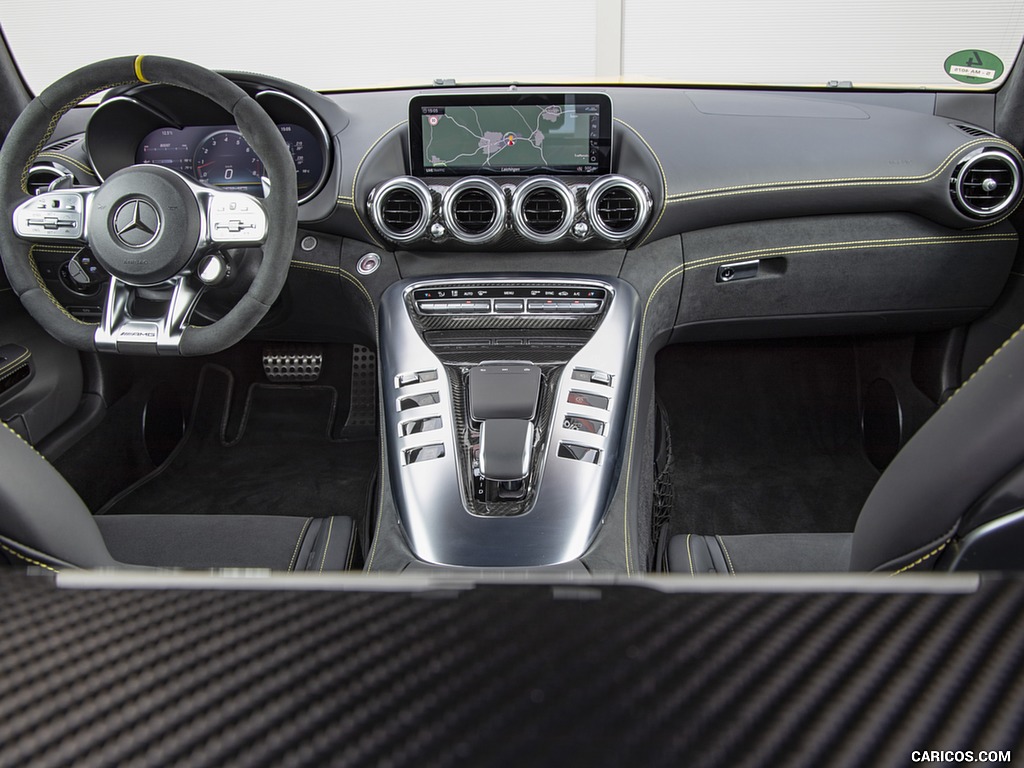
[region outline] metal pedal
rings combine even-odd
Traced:
[[[280,345],[267,347],[262,354],[263,370],[269,382],[276,383],[316,382],[319,378],[323,363],[323,352],[321,347],[314,345]]]
[[[373,433],[376,422],[377,384],[377,371],[376,354],[368,348],[360,345],[353,345],[352,356],[350,407],[345,424],[344,433]]]

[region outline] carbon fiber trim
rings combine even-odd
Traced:
[[[310,765],[851,766],[910,765],[913,750],[1013,750],[1019,760],[1024,719],[1024,587],[1019,580],[987,584],[976,594],[901,594],[661,593],[639,587],[590,585],[477,587],[407,593],[330,591],[331,580],[314,580],[327,591],[54,590],[46,578],[0,577],[0,740],[1,765],[186,765],[191,766]]]
[[[458,451],[459,472],[467,507],[473,514],[488,517],[511,517],[523,514],[531,508],[536,498],[541,464],[549,436],[553,402],[562,370],[560,365],[549,366],[538,363],[542,370],[542,382],[538,399],[532,457],[528,476],[533,481],[528,487],[525,497],[518,501],[498,501],[486,502],[477,498],[472,477],[473,456],[479,454],[479,432],[471,430],[465,409],[465,394],[468,390],[468,368],[460,366],[449,366],[448,374]]]

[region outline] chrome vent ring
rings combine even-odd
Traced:
[[[513,193],[511,206],[513,219],[517,232],[524,237],[537,243],[548,243],[557,241],[566,235],[574,222],[576,214],[576,203],[575,196],[568,186],[559,180],[548,177],[534,177],[520,184]]]
[[[423,236],[432,217],[433,207],[432,195],[428,187],[417,178],[405,176],[392,179],[378,186],[371,194],[369,208],[373,223],[383,235],[394,242],[403,243],[411,242]]]
[[[957,166],[950,181],[950,190],[953,200],[962,211],[975,218],[989,218],[1004,212],[1018,201],[1021,189],[1021,170],[1018,161],[1007,152],[995,149],[985,149],[968,157]]]
[[[651,196],[643,186],[628,178],[616,175],[602,177],[593,183],[587,191],[586,202],[586,211],[591,226],[600,237],[613,241],[625,241],[636,235],[646,224],[651,208]]]
[[[482,177],[466,177],[452,184],[445,192],[442,204],[442,215],[446,226],[454,237],[464,243],[475,244],[488,242],[496,238],[505,230],[507,211],[507,205],[504,192],[494,182]]]

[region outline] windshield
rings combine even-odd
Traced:
[[[851,2],[732,0],[686,4],[673,0],[522,0],[490,9],[463,3],[390,0],[356,4],[322,0],[287,3],[258,0],[245,4],[184,0],[161,6],[135,6],[119,0],[94,0],[51,7],[44,13],[32,3],[5,3],[0,22],[28,84],[35,93],[76,66],[112,56],[141,53],[174,56],[217,69],[246,70],[279,76],[322,91],[393,85],[426,85],[437,79],[468,83],[641,82],[950,89],[992,89],[1002,82],[1017,56],[1024,33],[1024,4],[1016,0],[975,0],[967,7],[959,0],[862,0]]]

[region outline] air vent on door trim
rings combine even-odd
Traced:
[[[544,243],[554,242],[565,236],[574,222],[576,214],[576,201],[573,192],[561,181],[547,177],[534,177],[524,182],[517,187],[512,197],[512,213],[516,228],[520,235],[535,242]]]
[[[651,206],[650,196],[646,189],[632,180],[621,176],[611,175],[600,178],[591,185],[587,193],[586,209],[591,226],[603,238],[614,241],[624,241],[635,235],[646,225]]]
[[[418,239],[424,234],[431,219],[433,203],[430,190],[421,180],[406,176],[392,179],[380,185],[371,193],[370,204],[370,215],[375,225],[383,235],[394,242],[405,243]]]
[[[450,186],[444,194],[442,209],[444,221],[452,235],[462,242],[474,244],[484,243],[494,239],[504,231],[507,211],[507,206],[504,192],[494,182],[482,177],[468,177],[459,180]]]
[[[1021,186],[1021,171],[1017,160],[1004,150],[986,149],[969,157],[958,165],[950,180],[950,191],[955,203],[966,213],[975,218],[990,218],[1006,210],[1018,200]]]

